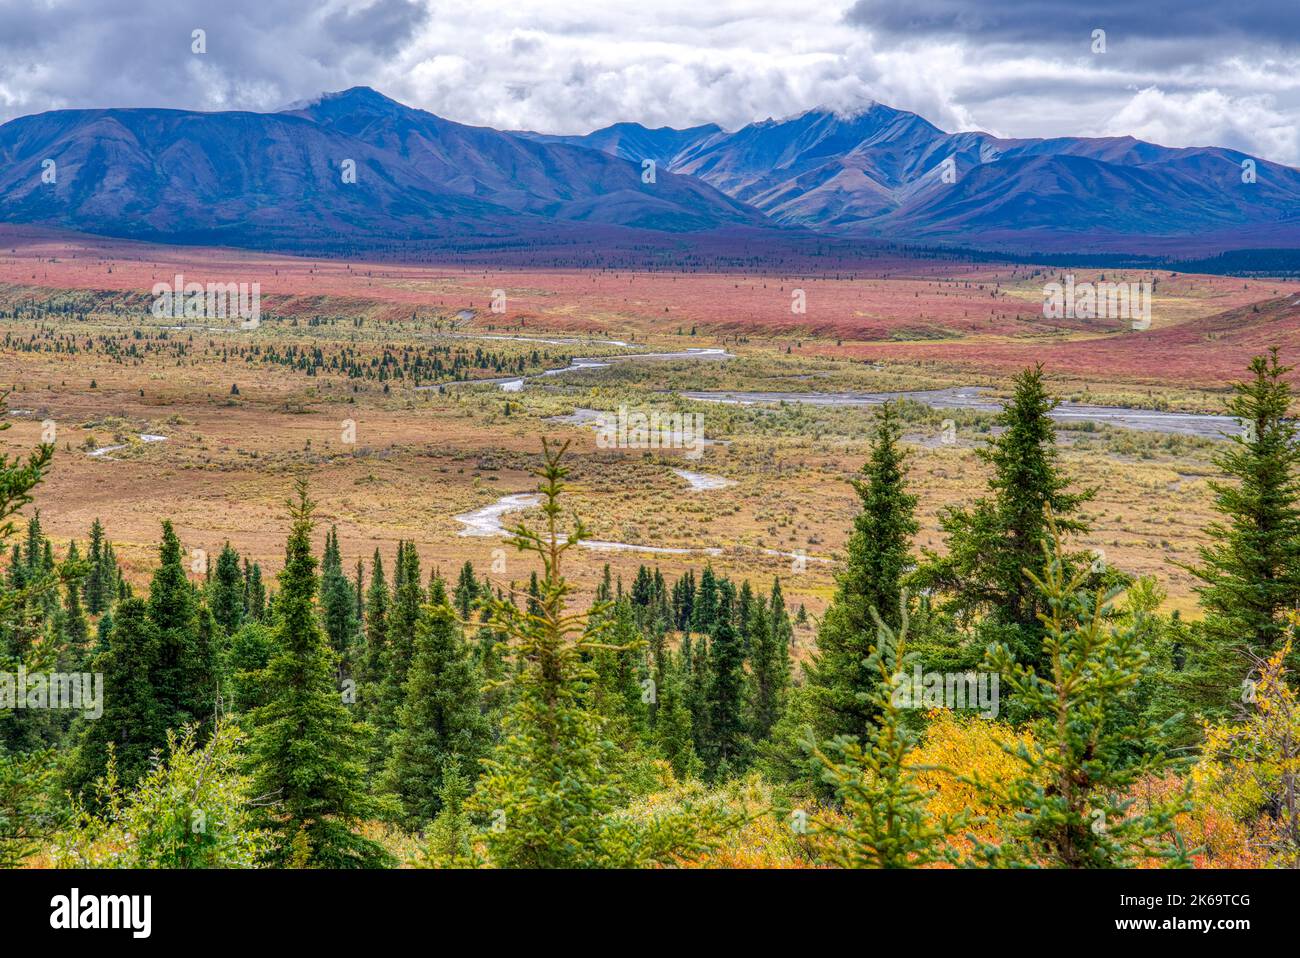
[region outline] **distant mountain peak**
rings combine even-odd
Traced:
[[[815,126],[830,127],[834,126],[878,128],[897,121],[924,125],[937,133],[942,131],[917,114],[892,107],[873,99],[864,99],[838,105],[822,104],[802,111],[777,118],[771,117],[749,124],[754,128],[771,130],[789,126],[810,127]]]
[[[296,101],[277,111],[282,113],[299,112],[327,104],[355,108],[405,109],[401,104],[368,86],[355,86],[343,90],[335,91],[325,91],[314,97]]]
[[[822,106],[821,109],[845,118],[854,118],[872,112],[882,110],[895,113],[903,112],[871,98],[866,98],[853,104],[836,107]]]
[[[396,101],[368,86],[360,85],[343,90],[332,92],[326,92],[322,94],[322,99],[329,100],[344,99],[356,102],[381,103],[387,105],[401,105]]]
[[[823,103],[813,107],[775,120],[769,117],[767,122],[782,123],[795,121],[806,118],[832,117],[841,121],[853,121],[869,116],[917,116],[913,113],[898,109],[871,98],[856,99],[839,104]]]
[[[831,116],[844,120],[853,120],[874,112],[884,111],[891,113],[902,112],[872,99],[866,99],[839,105],[821,104],[798,115],[804,116],[809,114]]]

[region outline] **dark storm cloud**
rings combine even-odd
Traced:
[[[362,44],[376,52],[391,54],[411,40],[417,28],[427,20],[429,12],[414,0],[377,0],[372,5],[361,9],[335,11],[325,18],[324,26],[331,37],[343,44]]]
[[[1196,39],[1209,46],[1224,39],[1250,40],[1267,45],[1294,45],[1300,42],[1300,5],[1288,0],[1219,0],[1199,3],[1182,0],[1091,0],[1085,3],[1066,0],[932,0],[858,0],[844,14],[848,22],[897,39],[958,38],[989,43],[1059,43],[1101,27],[1111,36],[1149,40]]]
[[[957,0],[857,0],[843,12],[842,21],[875,49],[923,58],[956,50],[946,65],[957,77],[948,83],[949,102],[973,124],[1009,135],[1059,135],[1070,132],[1094,135],[1132,135],[1172,145],[1230,145],[1293,164],[1300,156],[1296,119],[1300,106],[1296,66],[1300,59],[1300,3],[1288,0]],[[1104,31],[1104,43],[1094,42],[1097,30]]]
[[[225,0],[220,4],[190,0],[102,0],[94,3],[59,0],[44,4],[0,0],[0,119],[57,107],[154,106],[206,109],[237,108],[268,109],[293,99],[365,81],[379,64],[409,42],[428,17],[425,6],[413,0],[305,3],[300,0]],[[204,30],[207,52],[197,55],[192,49],[194,30]]]

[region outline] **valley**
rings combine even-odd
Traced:
[[[1133,574],[1157,576],[1172,608],[1194,611],[1190,577],[1179,566],[1194,559],[1210,509],[1211,454],[1232,423],[1221,416],[1225,391],[1264,332],[1249,319],[1234,327],[1226,317],[1268,315],[1267,336],[1286,344],[1300,327],[1296,283],[1160,274],[1150,330],[1138,334],[1102,320],[1046,321],[1032,298],[1049,271],[993,264],[945,271],[933,262],[885,262],[845,275],[429,268],[10,233],[0,254],[0,383],[10,384],[10,429],[0,440],[11,454],[36,442],[48,421],[58,426],[57,466],[37,503],[55,541],[78,537],[101,516],[131,580],[143,582],[153,564],[159,519],[171,517],[186,548],[214,555],[226,540],[273,572],[282,560],[284,496],[304,470],[349,562],[414,541],[426,566],[451,575],[466,559],[501,582],[526,580],[536,567],[501,550],[500,527],[537,518],[534,478],[542,434],[573,443],[571,506],[590,528],[573,573],[582,595],[591,595],[606,564],[626,583],[644,562],[674,575],[709,562],[733,579],[782,580],[793,605],[819,616],[829,600],[857,499],[847,480],[862,466],[874,406],[892,397],[904,416],[925,548],[941,548],[937,517],[944,506],[968,501],[984,477],[976,458],[1013,372],[1039,360],[1062,403],[1055,414],[1069,472],[1098,490],[1084,544]],[[264,316],[258,329],[151,317],[148,290],[178,272],[188,279],[257,282]],[[594,420],[621,407],[699,413],[705,426],[701,459],[677,449],[602,449]],[[789,310],[795,288],[806,290],[807,313]],[[505,292],[505,313],[490,308],[496,291]]]

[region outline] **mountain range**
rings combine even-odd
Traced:
[[[764,215],[695,178],[666,172],[651,185],[642,183],[640,166],[581,146],[541,143],[492,129],[459,124],[402,105],[366,88],[357,88],[270,113],[121,109],[55,111],[16,119],[0,127],[0,219],[140,239],[288,248],[307,241],[372,242],[476,237],[502,240],[545,233],[558,223],[591,224],[670,232],[765,224]],[[46,159],[54,161],[54,182],[45,182],[42,173]]]
[[[352,247],[411,242],[498,244],[580,235],[596,228],[641,237],[761,230],[913,243],[1027,250],[1140,251],[1196,240],[1198,248],[1300,247],[1300,171],[1223,147],[1169,148],[1126,137],[1006,139],[979,132],[946,133],[916,114],[873,103],[851,112],[816,109],[782,120],[767,119],[728,133],[714,124],[681,130],[621,123],[577,137],[505,131],[456,123],[358,87],[268,113],[129,109],[61,110],[23,117],[0,126],[0,222],[37,224],[120,237],[263,248]]]
[[[1021,234],[1027,239],[1052,234],[1067,245],[1104,246],[1106,238],[1139,240],[1214,232],[1235,235],[1249,246],[1251,233],[1288,234],[1300,241],[1300,171],[1236,151],[1217,147],[1167,148],[1130,137],[1030,139],[1001,139],[982,132],[945,133],[918,115],[874,103],[850,114],[817,109],[786,119],[757,122],[730,133],[706,126],[687,131],[651,130],[624,123],[580,137],[536,137],[544,141],[583,145],[629,159],[646,154],[670,171],[694,176],[757,208],[778,224],[852,235],[976,243],[992,234]]]

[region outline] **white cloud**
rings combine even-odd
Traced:
[[[1300,143],[1294,118],[1277,111],[1273,97],[1266,95],[1230,96],[1216,89],[1174,94],[1167,93],[1156,87],[1148,87],[1139,91],[1106,122],[1103,132],[1110,135],[1128,134],[1170,146],[1225,146],[1294,165],[1300,162]]]
[[[54,0],[33,6],[0,0],[0,119],[61,107],[144,106],[263,110],[355,85],[370,85],[399,100],[462,122],[554,132],[585,132],[623,119],[676,127],[714,122],[730,128],[823,105],[846,110],[869,99],[917,112],[945,130],[982,129],[1009,137],[1121,132],[1169,143],[1215,142],[1294,164],[1300,103],[1300,60],[1293,45],[1259,49],[1258,38],[1233,39],[1186,29],[1174,40],[1116,29],[1106,56],[1090,56],[1082,26],[1058,41],[1008,42],[1006,30],[885,32],[874,9],[907,22],[910,0],[859,5],[856,24],[844,16],[852,0],[819,4],[798,0],[610,0],[578,6],[567,0],[241,0],[225,0],[219,13],[205,0]],[[191,28],[208,28],[209,53],[198,62],[189,50]],[[1023,0],[1038,10],[1071,0]],[[945,0],[944,10],[961,8],[963,0]]]

